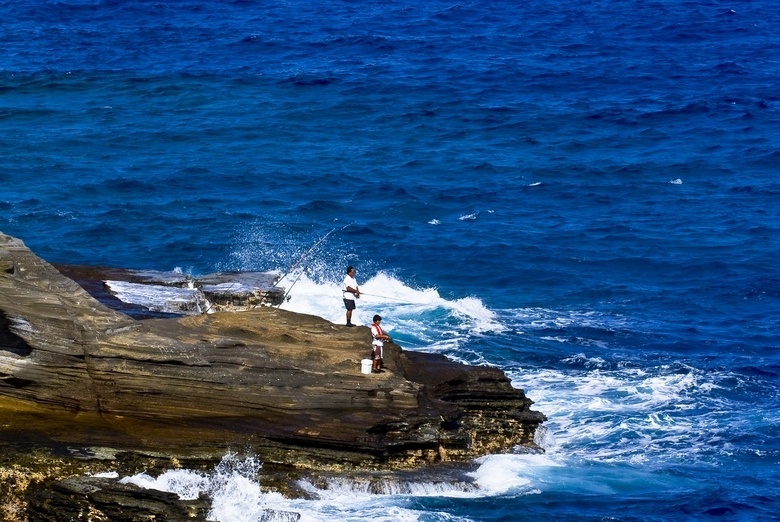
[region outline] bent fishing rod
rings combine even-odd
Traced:
[[[323,236],[310,248],[286,271],[284,275],[279,278],[273,286],[276,287],[279,281],[283,280],[286,277],[307,257],[332,234],[336,231],[342,231],[354,223],[352,222],[340,228],[339,227],[335,227],[329,231]],[[288,296],[293,286],[295,285],[302,274],[301,271],[284,294],[281,301],[277,307],[278,309],[288,298]]]

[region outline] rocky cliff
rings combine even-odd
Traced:
[[[366,357],[371,342],[368,327],[349,328],[314,317],[263,306],[238,313],[222,312],[181,317],[136,320],[101,303],[81,286],[30,251],[20,240],[0,233],[0,443],[24,440],[160,452],[176,455],[220,455],[231,445],[253,450],[262,460],[311,469],[391,469],[419,467],[435,461],[464,461],[519,445],[533,447],[534,432],[545,416],[530,409],[532,403],[499,369],[461,365],[438,355],[406,351],[391,343],[385,348],[385,374],[362,374],[360,360]]]

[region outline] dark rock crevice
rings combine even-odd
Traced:
[[[0,349],[21,357],[28,357],[32,351],[32,347],[22,338],[13,331],[17,322],[13,317],[9,319],[7,314],[0,310]]]

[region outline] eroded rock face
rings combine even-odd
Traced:
[[[209,509],[210,502],[204,497],[194,500],[181,500],[177,494],[141,488],[132,484],[123,484],[113,479],[93,477],[71,477],[54,484],[51,488],[34,492],[31,496],[27,513],[28,519],[40,522],[60,522],[64,520],[99,520],[122,521],[157,520],[186,520],[196,522],[206,522]]]
[[[464,366],[436,355],[405,351],[390,342],[385,349],[386,373],[362,375],[359,362],[367,355],[371,337],[367,327],[347,328],[318,318],[265,307],[238,313],[223,312],[176,318],[137,320],[97,302],[87,291],[30,251],[20,240],[0,233],[0,413],[7,421],[0,425],[0,441],[26,437],[59,443],[172,452],[221,454],[230,445],[250,448],[265,461],[291,464],[300,468],[341,469],[417,467],[435,461],[461,461],[522,445],[533,447],[533,435],[545,416],[530,409],[531,401],[497,368]]]

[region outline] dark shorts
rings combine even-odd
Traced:
[[[345,299],[343,299],[345,306],[347,310],[355,310],[356,308],[355,300]]]

